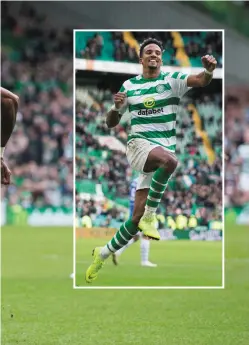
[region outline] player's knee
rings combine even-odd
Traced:
[[[168,155],[163,161],[163,166],[167,171],[168,172],[172,174],[175,170],[177,168],[178,162],[177,158],[176,157],[172,155]]]

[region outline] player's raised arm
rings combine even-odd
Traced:
[[[107,114],[106,119],[106,123],[108,127],[108,128],[112,128],[118,125],[122,116],[123,112],[126,102],[126,93],[124,92],[118,92],[118,93],[114,95],[114,104],[111,109]]]
[[[213,72],[217,65],[217,62],[215,58],[211,55],[207,55],[202,57],[202,63],[205,70],[197,75],[190,75],[187,80],[187,86],[190,87],[204,87],[208,85],[211,81],[213,77]]]

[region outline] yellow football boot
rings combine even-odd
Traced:
[[[91,283],[97,278],[98,272],[103,266],[105,260],[103,259],[102,258],[100,254],[102,247],[96,247],[93,251],[92,255],[94,259],[93,260],[92,264],[87,269],[85,278],[87,283]]]
[[[160,235],[157,229],[156,224],[157,226],[157,221],[156,214],[152,213],[150,213],[143,215],[143,216],[140,220],[140,221],[138,225],[139,230],[143,232],[143,234],[153,240],[160,240]]]

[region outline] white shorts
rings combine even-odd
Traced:
[[[138,180],[137,185],[137,190],[141,189],[150,188],[151,183],[154,172],[147,173],[143,172],[146,161],[151,150],[158,146],[162,147],[161,145],[157,144],[155,144],[149,141],[144,139],[140,139],[136,138],[128,142],[126,152],[127,158],[130,165],[134,170],[139,172]]]

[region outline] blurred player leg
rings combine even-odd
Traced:
[[[130,207],[129,212],[131,218],[134,210],[135,199],[137,186],[138,179],[134,179],[131,184],[130,186],[129,205]],[[125,250],[131,245],[137,241],[139,240],[139,235],[136,235],[123,247],[117,251],[118,252],[112,254],[112,260],[115,265],[119,264],[118,263],[118,258],[123,252]]]
[[[134,243],[135,243],[135,239],[134,238],[136,237],[133,237],[127,244],[116,252],[112,254],[112,259],[114,264],[116,265],[118,264],[117,257],[119,257],[124,251],[125,250]]]
[[[115,265],[118,265],[118,259],[125,250],[140,239],[140,247],[141,261],[141,265],[144,266],[153,267],[157,267],[157,264],[154,264],[149,261],[150,243],[150,239],[145,237],[141,234],[138,234],[131,239],[126,246],[123,247],[116,252],[112,254],[112,260]]]
[[[141,264],[142,266],[153,267],[157,267],[157,264],[154,264],[149,261],[150,242],[150,240],[149,239],[142,236],[141,239],[141,243],[140,241],[141,247],[140,245],[141,251]]]
[[[121,254],[129,247],[134,243],[138,241],[139,240],[139,236],[137,235],[135,236],[123,247],[116,252],[112,254],[112,260],[115,265],[119,264],[118,263],[118,256],[119,258]]]

